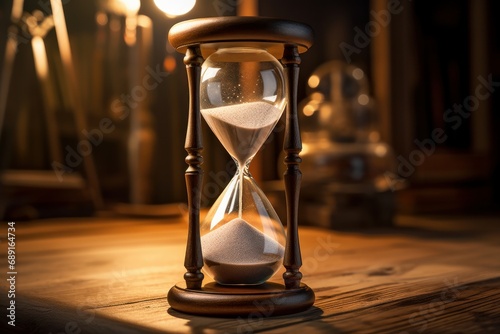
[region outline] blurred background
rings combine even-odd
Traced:
[[[186,197],[184,178],[184,140],[188,109],[187,80],[182,56],[167,43],[167,31],[176,23],[188,19],[213,16],[268,16],[309,23],[315,31],[315,44],[302,58],[299,86],[299,107],[304,145],[302,170],[304,178],[300,212],[304,223],[332,228],[391,225],[395,214],[497,215],[500,208],[499,114],[500,96],[500,24],[493,18],[500,5],[492,0],[442,0],[426,1],[354,0],[350,1],[242,0],[175,1],[171,0],[115,0],[5,1],[0,6],[0,215],[5,219],[29,219],[58,216],[79,216],[112,211],[143,215],[166,215],[171,209],[182,210]],[[284,126],[282,119],[252,164],[252,173],[283,217],[283,191],[280,180],[283,170],[281,151]],[[204,184],[201,203],[206,207],[213,203],[235,172],[233,162],[204,123]]]

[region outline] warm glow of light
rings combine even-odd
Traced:
[[[387,147],[381,144],[379,145],[377,145],[374,152],[379,157],[384,157],[386,155],[387,151]]]
[[[126,26],[124,38],[125,41],[128,46],[133,46],[136,42],[137,22],[137,18],[136,16],[128,15],[126,19],[125,26]]]
[[[142,15],[138,15],[137,20],[137,25],[141,27],[152,29],[152,21],[148,16]]]
[[[362,95],[359,95],[358,99],[358,103],[362,105],[366,105],[368,104],[370,99],[368,95],[364,94],[360,94]]]
[[[38,36],[34,36],[32,39],[32,45],[34,56],[35,68],[37,73],[40,78],[46,78],[48,74],[48,64],[46,51],[44,42],[42,38]]]
[[[100,12],[96,14],[96,21],[99,25],[104,26],[108,23],[108,19],[107,15],[103,12]]]
[[[174,17],[186,14],[195,6],[196,0],[154,0],[154,2],[158,8],[162,11],[169,17]]]
[[[303,109],[303,114],[308,117],[313,115],[315,113],[316,109],[313,105],[309,104],[307,104]]]
[[[364,77],[364,73],[362,69],[357,68],[352,71],[352,76],[357,80],[359,80],[363,78]]]
[[[318,87],[320,80],[318,76],[317,75],[313,75],[308,79],[308,83],[309,87],[314,88]]]
[[[302,143],[302,148],[301,153],[304,155],[308,153],[309,153],[310,149],[309,145],[305,142]]]
[[[17,0],[19,1],[13,1],[12,5],[11,18],[12,21],[15,22],[21,18],[23,13],[23,1]]]
[[[324,98],[324,95],[318,92],[315,92],[311,94],[311,100],[315,101],[315,102],[319,103],[323,102]]]
[[[126,13],[131,14],[135,14],[139,11],[141,3],[140,4],[140,0],[119,0],[124,7],[126,11]]]
[[[320,108],[319,113],[320,111],[320,121],[322,124],[326,124],[330,122],[331,118],[331,116],[333,113],[333,106],[329,104],[323,104]]]
[[[176,66],[176,61],[175,57],[169,55],[165,57],[163,65],[165,70],[168,72],[172,72],[175,70]]]

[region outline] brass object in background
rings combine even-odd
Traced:
[[[400,188],[402,184],[394,181],[394,155],[390,146],[380,140],[377,122],[376,106],[370,95],[368,80],[362,69],[339,61],[330,61],[318,67],[308,79],[309,97],[299,105],[299,113],[303,125],[302,130],[304,149],[302,153],[304,174],[301,217],[307,224],[332,228],[354,228],[362,226],[370,226],[391,225],[394,213],[394,191]]]
[[[362,69],[346,64],[341,61],[329,61],[316,69],[308,80],[309,96],[299,104],[299,116],[301,120],[301,132],[303,140],[302,167],[304,173],[301,195],[299,217],[304,224],[329,228],[350,228],[391,225],[395,210],[394,191],[402,187],[405,183],[391,182],[394,172],[394,160],[392,148],[380,140],[374,101],[371,97],[367,77]],[[279,183],[273,181],[266,184],[266,189],[277,207],[283,207],[283,189]]]

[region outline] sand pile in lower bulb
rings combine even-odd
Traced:
[[[267,264],[271,262],[279,260],[283,255],[285,249],[279,243],[252,226],[244,220],[239,218],[235,218],[224,225],[205,235],[201,239],[203,255],[206,259],[212,262],[231,264]]]

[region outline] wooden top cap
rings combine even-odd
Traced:
[[[292,21],[279,19],[258,17],[242,17],[232,16],[230,17],[217,17],[194,19],[181,22],[173,26],[169,32],[168,37],[170,44],[182,53],[186,52],[187,47],[195,45],[199,45],[205,58],[219,48],[229,46],[246,46],[257,47],[265,49],[277,58],[281,58],[283,51],[285,45],[296,45],[300,53],[307,51],[312,44],[313,38],[313,33],[312,28],[308,25]]]

